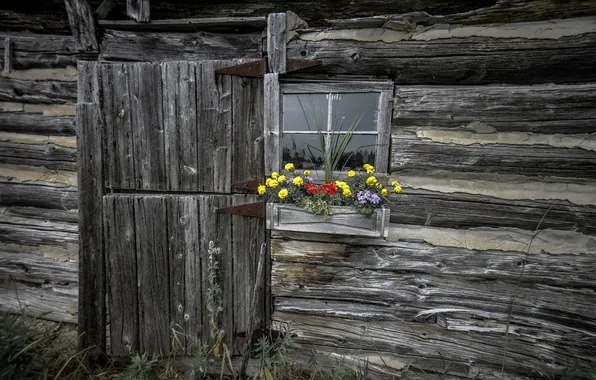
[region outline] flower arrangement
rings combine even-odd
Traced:
[[[310,170],[296,170],[293,163],[287,163],[281,173],[273,172],[270,177],[266,179],[265,183],[258,186],[258,194],[268,201],[278,203],[291,203],[305,208],[308,212],[318,215],[329,216],[331,212],[331,206],[351,206],[359,212],[366,215],[371,215],[375,209],[388,202],[389,191],[375,175],[375,169],[371,164],[366,164],[361,168],[347,172],[347,177],[345,181],[332,181],[326,180],[322,183],[316,183],[310,176]],[[399,183],[393,179],[390,183],[394,193],[401,193],[402,189]]]

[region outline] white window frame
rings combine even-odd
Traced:
[[[265,74],[265,124],[265,174],[268,175],[281,169],[282,159],[281,141],[284,132],[283,119],[283,95],[288,94],[324,94],[347,93],[378,93],[379,97],[377,117],[377,140],[375,160],[374,164],[378,173],[387,173],[389,168],[390,142],[394,84],[392,81],[379,81],[345,80],[340,82],[336,81],[284,81],[280,82],[277,74]],[[373,134],[369,133],[354,133],[368,135]]]

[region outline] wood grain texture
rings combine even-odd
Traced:
[[[65,0],[65,4],[72,33],[78,50],[85,51],[98,51],[98,44],[96,35],[95,24],[92,8],[87,0]]]
[[[4,208],[3,213],[16,216],[48,221],[67,222],[78,223],[78,214],[77,210],[59,210],[43,208],[33,207],[11,206]]]
[[[391,138],[391,164],[390,171],[399,173],[400,170],[410,170],[419,171],[443,169],[464,172],[471,172],[505,174],[515,174],[542,178],[546,176],[565,178],[580,178],[591,179],[596,178],[596,152],[579,148],[559,148],[541,145],[476,144],[468,145],[445,144],[419,139],[415,136],[403,134],[393,134]]]
[[[134,203],[132,197],[120,196],[107,196],[103,198],[104,218],[104,231],[107,271],[106,282],[108,301],[110,340],[110,350],[112,355],[121,356],[127,355],[132,351],[139,350],[139,312],[136,246],[136,232]]]
[[[200,66],[200,70],[197,74],[199,86],[197,91],[198,140],[202,148],[198,150],[198,169],[199,191],[206,192],[231,193],[232,163],[232,83],[230,75],[215,75],[215,69],[229,66],[234,63],[227,61],[203,61]]]
[[[161,70],[159,65],[148,63],[135,63],[130,67],[129,86],[131,117],[131,127],[134,136],[133,143],[134,152],[133,156],[134,162],[135,188],[141,190],[165,190],[165,149],[162,102],[162,89]]]
[[[170,322],[169,318],[170,308],[168,233],[166,217],[166,200],[164,196],[152,195],[152,196],[134,197],[136,246],[136,257],[138,278],[139,320],[139,349],[152,354],[163,355],[170,352]]]
[[[77,98],[78,102],[87,102],[100,104],[101,100],[100,96],[102,87],[101,80],[101,66],[92,61],[79,61],[77,64]]]
[[[595,33],[585,35],[564,37],[551,40],[534,40],[519,38],[486,38],[472,37],[418,41],[404,40],[390,43],[335,39],[314,41],[291,40],[287,46],[287,58],[292,59],[310,59],[321,60],[322,66],[307,71],[312,72],[324,72],[328,74],[361,74],[390,75],[399,85],[416,84],[439,84],[450,85],[503,83],[520,84],[566,83],[595,81],[593,64],[596,53],[594,47]]]
[[[131,66],[124,64],[102,64],[101,69],[103,102],[102,103],[102,110],[105,122],[106,144],[105,169],[106,177],[106,186],[112,188],[134,189],[135,184],[135,174],[134,147],[133,143],[135,136],[131,120],[133,111],[129,89],[131,77]]]
[[[54,209],[70,210],[78,208],[78,198],[77,187],[61,183],[37,181],[25,182],[16,182],[0,178],[0,205],[40,207]]]
[[[264,118],[264,147],[265,169],[265,175],[270,175],[273,171],[277,171],[281,166],[280,142],[281,136],[280,126],[282,119],[280,104],[282,100],[281,97],[279,77],[277,73],[265,74],[264,83],[264,101],[265,105]]]
[[[165,143],[165,152],[167,183],[167,189],[171,191],[196,191],[198,187],[198,156],[199,146],[197,138],[197,133],[199,125],[197,119],[197,88],[201,88],[197,81],[196,71],[199,64],[192,62],[169,62],[161,64],[163,87],[163,108]]]
[[[38,67],[57,67],[76,66],[78,56],[74,38],[70,35],[37,34],[25,32],[0,32],[0,38],[10,38],[13,50],[12,60],[11,61],[13,69],[17,70]],[[3,61],[3,53],[0,57]]]
[[[193,61],[211,59],[220,59],[261,58],[261,39],[260,34],[219,34],[206,32],[190,33],[164,33],[136,32],[107,30],[102,43],[100,59],[108,61],[151,61],[156,62],[186,60]]]
[[[286,13],[274,13],[268,15],[267,24],[267,48],[269,71],[273,73],[285,73],[286,69]]]
[[[117,30],[140,31],[165,32],[194,32],[199,31],[222,32],[261,32],[266,29],[267,24],[267,20],[266,16],[258,16],[254,17],[220,17],[198,18],[182,18],[153,20],[149,22],[141,23],[129,20],[99,20],[99,25],[106,29]]]
[[[15,216],[3,215],[0,224],[0,241],[6,243],[30,245],[47,245],[66,246],[70,244],[78,244],[79,240],[77,223],[70,223],[50,221],[43,221],[35,219],[17,217]]]
[[[574,231],[590,235],[596,235],[596,208],[588,206],[577,206],[564,201],[548,200],[509,200],[488,196],[459,193],[447,194],[433,191],[405,189],[403,193],[391,196],[391,222],[396,223],[430,226],[434,227],[465,228],[485,227],[498,228],[502,227],[524,229],[554,229],[566,231]]]
[[[591,83],[573,85],[513,86],[396,86],[395,91],[393,122],[395,126],[443,127],[450,128],[469,124],[474,121],[489,125],[497,131],[523,131],[541,133],[591,133],[595,131],[594,124],[596,117],[596,85]]]
[[[126,0],[126,13],[128,17],[138,22],[146,22],[150,21],[150,0]]]
[[[77,95],[77,84],[70,82],[48,81],[36,81],[22,80],[3,77],[0,77],[0,101],[20,102],[27,103],[58,104],[62,104],[76,101]]]
[[[79,200],[80,240],[80,284],[79,320],[78,325],[82,334],[79,343],[81,347],[88,347],[94,345],[101,351],[105,346],[105,263],[102,225],[103,217],[101,200],[104,193],[102,126],[99,105],[95,103],[78,103],[76,107],[79,130],[77,138]]]
[[[8,245],[2,244],[0,247],[0,281],[11,279],[23,282],[41,285],[47,283],[51,283],[63,285],[76,285],[78,282],[78,263],[74,261],[58,261],[50,258],[46,258],[34,253],[26,253],[13,248]]]
[[[233,144],[233,154],[232,183],[244,182],[264,178],[263,117],[264,110],[263,79],[232,77],[232,90],[233,96],[232,100]]]
[[[75,118],[70,116],[46,116],[42,114],[35,113],[13,112],[0,112],[0,131],[8,132],[55,135],[70,135],[74,136],[76,134],[75,123]]]
[[[201,329],[203,306],[201,295],[201,256],[199,250],[200,238],[198,196],[179,196],[166,199],[169,254],[169,279],[170,297],[169,301],[170,309],[170,322],[173,329],[182,333],[177,340],[172,339],[172,347],[170,352],[184,354],[193,355],[203,337]]]
[[[208,253],[209,241],[213,241],[216,247],[220,248],[218,281],[222,291],[222,311],[220,321],[220,325],[224,332],[224,340],[228,347],[232,350],[234,339],[233,335],[234,327],[234,269],[232,245],[232,215],[217,213],[217,208],[232,206],[232,200],[230,196],[202,195],[199,199],[200,219],[199,223],[200,231],[200,246],[199,250],[201,257],[201,296],[204,308],[206,304],[208,288]],[[207,313],[203,313],[202,335],[205,342],[211,342],[209,320]]]
[[[3,71],[4,73],[8,73],[12,72],[12,61],[13,51],[12,44],[10,38],[6,37],[5,39],[4,37],[4,62]]]
[[[53,144],[23,144],[0,141],[0,163],[27,165],[42,166],[52,169],[58,169],[75,171],[77,166],[76,159],[77,156],[76,149]]]
[[[265,224],[262,219],[236,215],[232,215],[233,285],[234,330],[233,334],[234,342],[233,350],[235,355],[242,355],[245,337],[249,335],[249,329],[252,289],[258,281],[262,290],[264,286],[264,277],[256,278],[260,249],[265,240]],[[260,321],[259,325],[254,328],[258,330],[264,326],[264,292],[257,294],[255,311],[256,319]],[[233,195],[232,205],[239,205],[258,201],[258,195]]]

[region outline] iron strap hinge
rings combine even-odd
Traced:
[[[231,75],[243,77],[264,77],[268,67],[266,58],[256,60],[236,65],[214,70],[216,74]],[[302,60],[296,59],[286,59],[286,69],[285,73],[288,73],[312,67],[321,65],[321,60],[310,60],[306,59]]]
[[[228,214],[245,216],[258,218],[265,219],[265,212],[266,208],[265,206],[265,202],[257,202],[255,203],[251,203],[234,206],[222,208],[218,208],[216,211],[219,213],[223,213]]]
[[[251,181],[239,182],[232,184],[232,189],[241,190],[247,190],[253,193],[256,193],[258,189],[259,184],[263,182],[264,181],[254,180],[249,180]]]

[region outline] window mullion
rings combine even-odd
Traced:
[[[329,153],[331,148],[331,139],[332,125],[333,115],[332,111],[332,106],[333,94],[329,92],[328,97],[328,105],[327,126],[327,132],[325,135],[325,147],[326,153]]]

